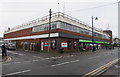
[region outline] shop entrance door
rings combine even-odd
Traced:
[[[43,51],[43,47],[44,43],[42,41],[41,43],[41,51]]]

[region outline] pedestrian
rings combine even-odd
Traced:
[[[93,52],[96,51],[96,47],[94,45],[93,48]]]
[[[85,44],[83,47],[83,51],[87,52],[87,46]]]
[[[87,52],[89,48],[88,47],[87,45],[86,47],[86,52]]]
[[[7,52],[5,46],[5,42],[2,46],[2,57],[7,56]]]

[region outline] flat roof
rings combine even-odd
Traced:
[[[77,24],[76,23],[80,25],[78,26],[89,30],[90,30],[93,28],[88,24],[75,18],[68,15],[60,12],[55,12],[57,13],[53,13],[51,17],[52,17],[51,21],[53,22],[58,20],[62,20],[66,21],[64,20],[69,21],[71,20],[73,23],[73,24]],[[30,28],[35,26],[38,25],[48,23],[49,15],[42,17],[29,22],[23,24],[12,28],[9,30],[5,31],[5,33],[3,34],[5,34],[17,31],[24,29]],[[103,35],[108,36],[109,36],[109,35],[105,33],[101,30],[98,29],[94,27],[94,31]],[[70,21],[69,23],[71,23]],[[75,25],[77,26],[79,25]]]

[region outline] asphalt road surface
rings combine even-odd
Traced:
[[[25,52],[21,51],[14,51],[10,50],[8,51],[8,55],[10,59],[7,61],[2,63],[2,74],[3,76],[14,75],[83,75],[103,65],[118,58],[118,52],[119,52],[117,48],[113,50],[99,50],[95,52],[87,53],[86,52],[81,54],[81,52],[74,54],[57,54],[57,55],[55,54],[53,55],[45,53],[28,53],[28,51]]]

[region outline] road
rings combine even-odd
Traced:
[[[10,50],[8,51],[8,55],[11,59],[6,62],[2,63],[2,74],[3,76],[10,75],[83,75],[105,64],[118,58],[118,52],[119,52],[117,48],[113,50],[99,50],[95,52],[87,53],[86,52],[81,54],[81,52],[74,54],[67,54],[53,55],[45,53],[33,53],[26,51],[27,52],[19,51],[14,51]]]

